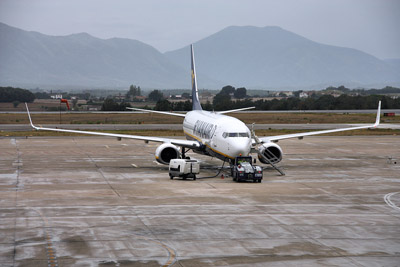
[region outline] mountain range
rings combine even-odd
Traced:
[[[361,51],[354,49],[320,44],[278,27],[231,26],[195,43],[196,67],[198,78],[198,84],[200,88],[218,89],[227,84],[257,89],[300,89],[314,87],[346,85],[350,87],[395,85],[400,83],[400,71],[399,60],[382,60]],[[94,37],[86,33],[82,33],[65,36],[50,36],[35,32],[29,32],[0,23],[0,86],[10,86],[52,88],[128,88],[131,83],[146,88],[190,88],[190,51],[188,46],[163,54],[151,46],[137,40],[114,38],[105,40]]]

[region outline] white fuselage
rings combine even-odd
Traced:
[[[246,156],[250,153],[252,142],[250,130],[248,128],[243,122],[235,118],[213,112],[195,110],[187,113],[183,123],[183,129],[187,139],[196,140],[205,146],[198,150],[194,150],[197,152],[206,154],[217,157],[223,160],[228,159],[234,160],[233,159],[238,156]]]

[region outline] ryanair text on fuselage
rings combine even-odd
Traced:
[[[217,127],[216,125],[199,120],[197,120],[194,127],[193,132],[196,135],[202,138],[207,139],[211,139]]]

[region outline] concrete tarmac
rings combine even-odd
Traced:
[[[400,266],[400,140],[398,136],[354,136],[349,137],[309,137],[302,140],[287,140],[279,142],[285,152],[283,161],[279,164],[287,174],[282,176],[272,169],[265,169],[263,183],[234,183],[226,171],[223,179],[219,176],[215,178],[192,180],[169,179],[166,166],[155,164],[154,152],[158,144],[131,140],[95,137],[58,137],[0,138],[0,266],[214,266]],[[223,162],[196,154],[188,153],[192,157],[199,159],[203,168],[200,176],[211,176]]]

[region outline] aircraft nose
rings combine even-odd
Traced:
[[[241,156],[246,156],[250,153],[251,147],[251,139],[249,138],[240,138],[242,139],[238,139],[231,143],[232,147],[231,147],[232,152],[237,156],[243,155]]]

